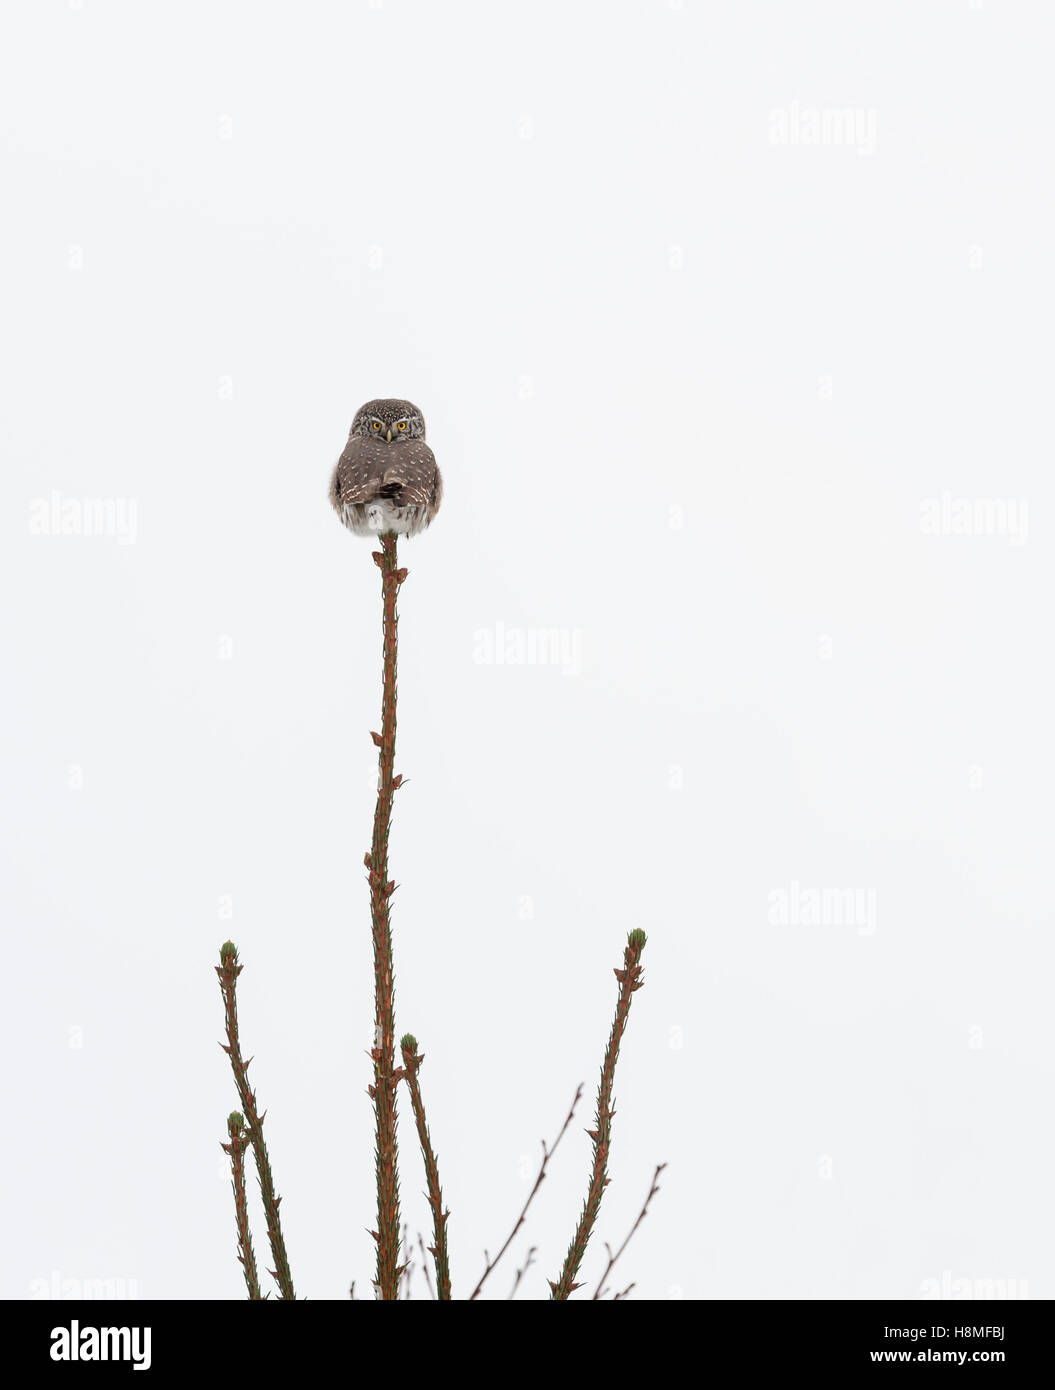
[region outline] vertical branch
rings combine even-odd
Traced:
[[[615,969],[619,992],[615,1016],[602,1068],[597,1100],[596,1129],[587,1132],[593,1141],[594,1156],[588,1192],[578,1226],[568,1251],[559,1280],[550,1282],[553,1301],[566,1301],[574,1290],[580,1286],[575,1280],[598,1214],[604,1190],[609,1181],[606,1174],[614,1112],[611,1107],[612,1091],[621,1038],[627,1023],[632,994],[641,987],[639,958],[646,943],[646,932],[636,929],[628,934],[623,969]]]
[[[434,1257],[437,1280],[438,1299],[445,1302],[451,1300],[451,1286],[448,1263],[446,1225],[450,1213],[444,1211],[437,1162],[427,1126],[418,1078],[418,1071],[424,1058],[417,1051],[417,1042],[413,1035],[407,1034],[400,1040],[406,1080],[410,1090],[414,1115],[426,1172],[429,1201],[433,1216],[434,1244],[428,1250]]]
[[[250,1300],[262,1300],[263,1296],[260,1288],[257,1267],[249,1225],[245,1181],[244,1153],[251,1143],[244,1131],[244,1118],[240,1112],[232,1112],[228,1119],[229,1144],[221,1144],[222,1149],[230,1156],[232,1173],[232,1189],[234,1194],[238,1240],[238,1259],[242,1263]]]
[[[228,940],[220,949],[221,965],[216,968],[224,1001],[228,1043],[223,1047],[230,1059],[245,1119],[246,1129],[253,1146],[262,1198],[266,1216],[268,1235],[275,1268],[270,1272],[279,1285],[283,1299],[294,1300],[295,1295],[281,1229],[279,1209],[282,1198],[275,1195],[273,1179],[262,1128],[264,1116],[258,1114],[255,1093],[249,1086],[247,1074],[249,1061],[242,1061],[238,1033],[236,998],[236,982],[243,968],[238,962],[237,948]]]
[[[371,1056],[374,1066],[374,1082],[368,1091],[375,1105],[377,1200],[377,1229],[372,1232],[377,1243],[376,1287],[381,1300],[398,1299],[399,1269],[399,1205],[395,1092],[399,1077],[394,1070],[394,975],[389,903],[396,884],[388,879],[388,845],[394,792],[403,779],[394,775],[396,719],[397,633],[396,596],[408,572],[397,568],[395,533],[384,533],[380,538],[382,550],[372,554],[382,573],[383,623],[383,684],[381,733],[371,734],[379,750],[379,776],[371,849],[365,858],[370,889],[375,981],[375,1034]]]

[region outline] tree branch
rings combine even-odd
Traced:
[[[546,1175],[546,1168],[550,1158],[555,1151],[569,1126],[583,1091],[583,1084],[579,1083],[568,1114],[555,1141],[549,1149],[542,1140],[543,1159],[533,1187],[509,1236],[493,1261],[489,1257],[485,1249],[485,1270],[471,1296],[470,1301],[475,1300],[479,1294],[486,1279],[497,1265],[525,1220],[527,1211]]]
[[[404,1064],[404,1076],[410,1091],[413,1110],[427,1178],[428,1198],[433,1215],[434,1243],[429,1249],[435,1260],[438,1301],[451,1301],[451,1285],[448,1262],[446,1226],[450,1213],[444,1211],[437,1161],[432,1145],[426,1121],[418,1076],[418,1072],[424,1057],[417,1052],[417,1041],[413,1035],[407,1033],[401,1040],[401,1051]]]
[[[620,1247],[613,1256],[610,1246],[606,1245],[609,1259],[593,1296],[593,1302],[603,1297],[605,1292],[604,1284],[611,1270],[624,1251],[627,1245],[646,1215],[653,1196],[659,1192],[658,1181],[660,1175],[667,1165],[663,1162],[656,1167],[648,1195],[642,1208],[633,1226]],[[629,1292],[629,1287],[622,1295],[616,1294],[616,1301]]]
[[[623,968],[614,970],[619,986],[618,1002],[599,1082],[595,1130],[587,1131],[593,1142],[594,1156],[588,1192],[579,1222],[558,1281],[550,1281],[553,1301],[566,1301],[574,1290],[580,1286],[575,1280],[598,1214],[604,1190],[609,1180],[606,1175],[611,1136],[611,1123],[615,1113],[611,1104],[615,1070],[621,1038],[626,1026],[632,995],[642,984],[639,960],[647,939],[644,931],[636,929],[628,934]]]
[[[294,1300],[295,1296],[279,1216],[280,1197],[276,1196],[263,1130],[264,1115],[258,1114],[255,1093],[249,1086],[247,1074],[250,1061],[242,1061],[238,1032],[236,997],[236,984],[243,967],[238,961],[238,953],[234,943],[227,941],[220,949],[221,965],[216,968],[224,1001],[228,1044],[223,1047],[230,1059],[245,1119],[246,1130],[253,1147],[262,1199],[265,1211],[269,1241],[275,1268],[269,1271],[279,1285],[283,1299]]]
[[[382,1300],[397,1300],[401,1267],[399,1261],[399,1200],[395,1093],[400,1075],[394,1070],[394,974],[389,902],[396,886],[388,877],[388,846],[394,792],[403,779],[394,775],[396,721],[397,628],[396,595],[408,572],[397,568],[395,533],[381,535],[382,550],[372,554],[382,573],[383,624],[383,664],[382,731],[371,735],[379,750],[379,774],[371,850],[365,857],[370,889],[375,981],[375,1035],[371,1056],[374,1066],[374,1083],[368,1090],[375,1105],[375,1144],[377,1188],[377,1229],[372,1232],[377,1244],[376,1288]]]
[[[249,1224],[245,1180],[244,1154],[251,1141],[244,1131],[244,1118],[240,1112],[232,1112],[228,1118],[228,1130],[230,1143],[220,1145],[231,1161],[232,1177],[232,1190],[234,1195],[238,1238],[238,1258],[242,1264],[250,1300],[263,1300],[259,1283],[257,1267]]]

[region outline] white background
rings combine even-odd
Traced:
[[[509,1229],[580,1079],[585,1099],[516,1246],[487,1288],[503,1298],[529,1242],[539,1250],[521,1293],[543,1298],[560,1265],[586,1190],[593,1100],[627,930],[650,933],[617,1078],[611,1178],[585,1276],[632,1225],[657,1162],[668,1161],[661,1192],[618,1269],[638,1298],[916,1297],[951,1281],[1053,1297],[1052,1122],[1052,268],[1050,17],[1042,4],[983,3],[425,2],[141,4],[53,2],[4,8],[0,66],[6,209],[2,237],[3,1086],[4,1296],[109,1286],[145,1297],[244,1297],[220,1138],[235,1102],[213,965],[228,934],[242,951],[241,1024],[260,1093],[297,1291],[314,1299],[366,1295],[373,1274],[372,980],[366,881],[380,691],[380,587],[369,544],[342,530],[326,501],[329,473],[361,401],[398,394],[422,406],[447,491],[431,532],[403,546],[397,807],[391,841],[398,1031],[414,1030],[427,1057],[421,1078],[448,1204],[454,1296],[465,1296]],[[486,661],[501,626],[505,641],[556,629],[576,661]],[[404,1109],[401,1182],[410,1229],[429,1231],[417,1143]],[[114,534],[47,534],[54,493],[85,530],[85,498],[113,504]],[[853,890],[859,914],[810,919],[809,890]],[[967,530],[991,501],[996,534]]]

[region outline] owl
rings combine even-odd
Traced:
[[[427,528],[438,511],[442,496],[442,479],[432,451],[425,442],[425,423],[421,411],[407,400],[379,399],[367,402],[356,413],[344,451],[333,470],[329,493],[331,503],[343,523],[357,535],[375,536],[387,531],[413,536]]]

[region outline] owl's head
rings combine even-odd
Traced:
[[[391,443],[410,438],[425,439],[425,423],[421,411],[409,401],[385,398],[366,402],[357,412],[351,428],[351,435]]]

